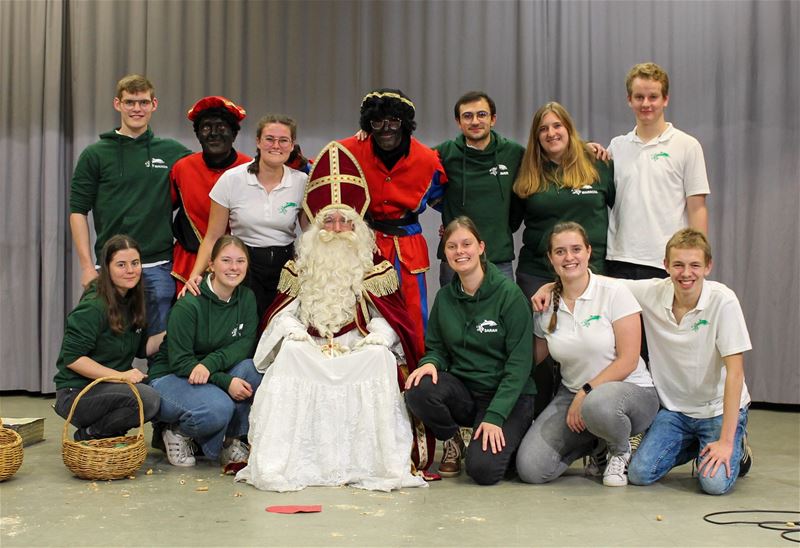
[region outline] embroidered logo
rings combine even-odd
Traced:
[[[145,162],[145,166],[149,168],[165,169],[169,169],[169,166],[161,159],[157,158],[153,158],[149,161]]]
[[[502,175],[509,175],[508,169],[506,165],[502,164],[498,164],[498,165],[493,167],[489,169],[489,173],[493,176]]]
[[[137,328],[135,331],[136,334],[141,334],[142,330],[142,328]]]
[[[498,332],[498,325],[495,321],[486,319],[476,326],[476,331],[480,333],[494,333]]]
[[[587,184],[579,189],[572,189],[571,192],[574,195],[595,195],[599,192],[591,186]]]
[[[244,325],[245,324],[241,323],[239,325],[233,328],[231,332],[231,336],[234,338],[240,337],[242,334]]]
[[[297,208],[298,204],[294,202],[287,202],[279,208],[279,212],[282,214],[286,214],[288,209],[291,208]]]
[[[660,158],[668,158],[671,156],[666,152],[661,151],[663,152],[654,153],[651,157],[652,161],[656,161]]]
[[[706,320],[702,319],[701,319],[692,325],[691,329],[696,332],[699,331],[699,327],[706,325],[706,326],[711,324]]]
[[[600,320],[602,316],[598,315],[591,315],[581,322],[582,327],[590,327],[591,322],[593,321]]]

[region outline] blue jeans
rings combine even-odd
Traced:
[[[172,261],[160,265],[144,268],[142,272],[146,299],[147,334],[150,336],[166,330],[167,322],[167,317],[176,293],[176,286],[175,279],[171,276]]]
[[[189,384],[188,379],[171,374],[151,380],[150,385],[161,395],[161,405],[157,420],[175,429],[181,434],[191,438],[200,445],[205,456],[211,459],[218,459],[225,437],[238,437],[247,435],[249,414],[255,393],[261,382],[263,375],[257,372],[252,359],[245,359],[226,372],[230,375],[248,381],[253,390],[253,397],[240,401],[233,400],[228,393],[211,383],[197,385]]]
[[[657,481],[667,474],[672,468],[686,463],[694,459],[700,464],[699,453],[706,445],[719,439],[721,431],[723,416],[708,418],[693,418],[679,412],[661,409],[657,415],[633,457],[628,470],[629,482],[638,485],[648,485]],[[743,448],[742,443],[747,421],[747,408],[740,409],[730,464],[730,478],[724,465],[720,466],[715,475],[706,477],[698,471],[698,480],[703,491],[709,494],[720,495],[729,491],[733,486],[738,476]]]

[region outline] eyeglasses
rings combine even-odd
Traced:
[[[208,135],[212,133],[212,131],[218,134],[223,135],[231,133],[231,129],[227,123],[221,122],[214,123],[202,123],[198,129],[198,133],[204,135]]]
[[[277,143],[281,149],[286,149],[291,148],[292,144],[292,139],[285,137],[263,136],[261,139],[268,147],[272,147]]]
[[[153,105],[153,101],[150,99],[141,99],[137,100],[133,99],[126,99],[120,101],[123,107],[128,110],[134,109],[138,105],[141,109],[146,109]]]
[[[402,121],[398,118],[392,117],[379,120],[371,120],[370,124],[373,130],[381,130],[382,128],[387,127],[391,130],[396,130],[401,127]]]
[[[471,122],[476,118],[481,121],[484,121],[490,118],[490,113],[484,110],[476,112],[465,112],[460,115],[461,119],[466,122]]]
[[[333,227],[338,226],[342,227],[353,228],[353,221],[342,218],[325,217],[323,220],[323,226],[328,227]]]

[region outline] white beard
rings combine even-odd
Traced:
[[[296,264],[298,269],[299,293],[297,298],[299,303],[298,315],[301,322],[305,325],[314,327],[323,337],[330,337],[355,318],[356,307],[361,295],[364,276],[373,266],[372,255],[373,242],[360,242],[357,232],[329,232],[312,226],[300,239]]]

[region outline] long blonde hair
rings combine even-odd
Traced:
[[[548,102],[536,111],[531,125],[527,147],[522,160],[519,173],[512,190],[523,199],[535,193],[544,191],[552,184],[567,188],[577,189],[587,184],[591,185],[599,180],[599,174],[594,166],[592,157],[586,145],[575,128],[574,122],[564,107],[556,102]],[[539,141],[539,130],[544,116],[551,112],[561,121],[569,136],[569,143],[558,167],[554,170],[547,168],[548,158]]]

